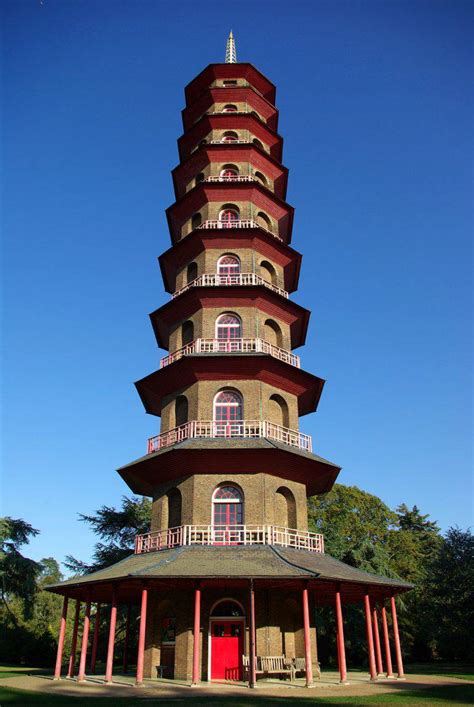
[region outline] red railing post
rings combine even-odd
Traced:
[[[194,616],[193,647],[193,658],[192,685],[196,686],[199,684],[201,675],[200,662],[200,620],[201,598],[201,591],[200,584],[198,584],[195,589]]]
[[[105,684],[111,684],[112,682],[114,653],[116,626],[117,612],[117,587],[114,585],[112,592],[112,602],[110,619],[109,634],[106,663]]]
[[[62,659],[65,637],[66,626],[67,618],[68,600],[68,596],[65,594],[63,601],[62,613],[60,623],[57,652],[54,676],[53,680],[60,680],[61,676],[61,671]]]
[[[345,650],[344,634],[342,610],[340,585],[339,584],[336,594],[336,613],[337,635],[338,660],[340,676],[340,682],[344,684],[347,683],[347,672]]]
[[[311,653],[311,643],[310,626],[309,609],[308,588],[306,584],[302,591],[303,616],[304,638],[305,659],[306,671],[306,687],[310,687],[313,686],[312,658]]]
[[[78,682],[81,682],[85,680],[85,673],[87,654],[88,643],[90,624],[90,619],[91,603],[89,599],[86,604],[86,608],[85,613],[83,627],[82,640],[80,658],[79,668],[78,675]]]
[[[382,604],[382,620],[384,640],[384,645],[386,661],[387,669],[386,678],[394,678],[392,663],[390,647],[388,626],[386,609],[384,604]]]
[[[76,600],[75,616],[74,621],[72,638],[71,647],[67,677],[73,677],[75,670],[75,664],[77,645],[78,627],[79,623],[80,607],[81,603],[79,599]]]
[[[399,634],[397,615],[396,608],[395,597],[394,592],[392,592],[391,599],[392,619],[394,636],[395,650],[397,665],[397,671],[399,679],[405,679]]]
[[[140,617],[139,632],[138,649],[137,662],[136,683],[137,687],[143,685],[144,662],[144,655],[146,631],[147,609],[147,604],[148,590],[145,584],[142,589],[141,596],[141,604]]]
[[[373,682],[377,679],[377,675],[375,661],[374,646],[371,615],[370,601],[368,589],[366,589],[364,597],[365,612],[368,656],[370,677]]]

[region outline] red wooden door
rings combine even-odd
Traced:
[[[244,626],[243,621],[236,619],[224,620],[213,620],[211,623],[211,680],[242,680],[243,629]]]

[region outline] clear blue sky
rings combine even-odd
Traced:
[[[293,297],[312,312],[307,346],[300,350],[303,366],[328,380],[318,412],[301,420],[302,431],[312,434],[316,452],[344,466],[339,480],[381,496],[388,505],[416,504],[445,528],[472,524],[470,250],[473,221],[470,207],[473,111],[471,38],[474,4],[455,0],[286,2],[184,2],[23,0],[3,3],[4,35],[4,276],[3,513],[28,520],[42,532],[28,549],[33,557],[74,555],[88,561],[95,537],[76,517],[104,505],[117,505],[128,490],[114,469],[144,454],[147,437],[159,432],[159,420],[145,414],[132,383],[156,368],[160,359],[147,314],[166,301],[155,256],[170,246],[163,210],[173,201],[170,171],[176,164],[184,86],[210,62],[223,61],[228,29],[234,29],[239,60],[252,62],[276,84],[285,163],[290,169],[288,201],[296,207],[293,245],[304,254],[300,289]]]

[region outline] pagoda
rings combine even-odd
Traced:
[[[405,582],[360,571],[325,554],[323,536],[308,530],[307,497],[330,492],[341,468],[314,453],[311,437],[299,431],[299,417],[316,411],[325,381],[303,369],[294,349],[304,345],[310,312],[289,298],[297,287],[302,256],[292,248],[293,208],[286,201],[288,170],[282,163],[283,140],[279,134],[275,86],[250,63],[238,63],[233,34],[228,38],[225,63],[211,64],[186,86],[182,136],[178,139],[179,163],[172,173],[176,201],[166,211],[172,245],[158,258],[165,287],[171,299],[149,315],[158,345],[167,351],[158,369],[135,384],[146,411],[161,419],[160,433],[148,440],[146,455],[117,470],[134,493],[152,497],[151,531],[136,538],[134,553],[111,567],[51,586],[49,590],[64,596],[55,677],[61,678],[68,601],[75,601],[73,644],[67,676],[74,676],[81,602],[85,605],[77,680],[85,681],[90,639],[94,673],[101,605],[111,605],[105,683],[112,683],[118,605],[140,606],[136,684],[152,678],[177,679],[195,685],[208,680],[246,681],[253,688],[260,676],[303,678],[309,687],[319,674],[314,608],[332,605],[336,615],[338,660],[341,683],[347,680],[343,620],[344,604],[364,604],[370,677],[393,676],[388,613],[389,608],[398,677],[404,677],[394,597],[411,587]],[[90,635],[91,605],[96,604],[94,636]],[[385,669],[379,633],[379,610],[382,620]]]

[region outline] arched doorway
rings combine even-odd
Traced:
[[[210,679],[235,681],[242,680],[243,675],[242,664],[242,656],[244,652],[245,616],[243,608],[239,603],[232,599],[222,599],[211,609],[210,624]]]

